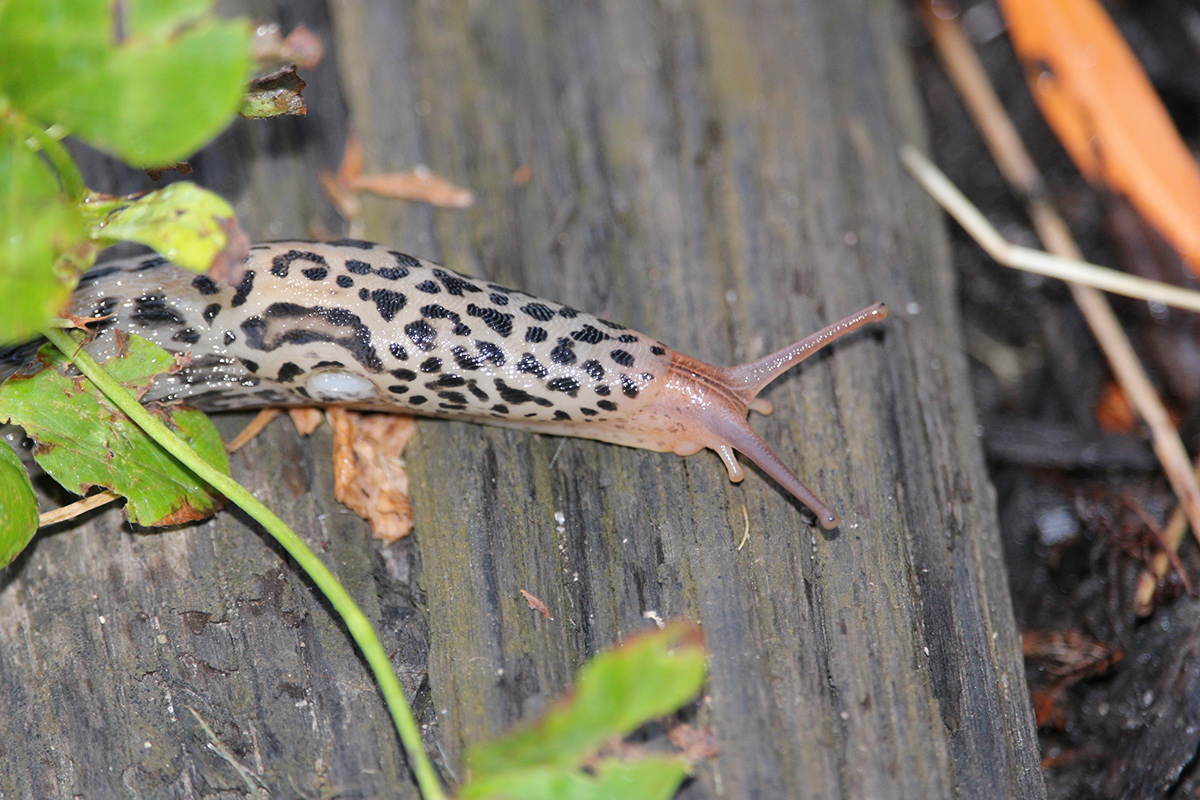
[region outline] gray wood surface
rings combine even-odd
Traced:
[[[690,717],[714,728],[722,752],[699,766],[684,798],[1042,797],[1044,792],[995,520],[965,377],[949,254],[939,216],[897,165],[896,147],[924,139],[897,5],[889,0],[411,3],[343,0],[255,6],[256,16],[310,25],[332,45],[326,64],[308,74],[308,119],[239,124],[194,160],[196,179],[234,199],[253,238],[307,236],[314,227],[341,232],[317,185],[317,169],[336,169],[347,129],[361,136],[370,172],[426,166],[477,191],[478,205],[460,213],[366,198],[366,237],[618,320],[717,365],[752,360],[878,298],[888,302],[893,317],[776,383],[767,395],[777,410],[754,425],[845,520],[827,535],[757,469],[735,486],[712,453],[685,458],[457,423],[422,422],[409,454],[416,537],[382,548],[332,498],[327,431],[305,440],[278,423],[233,460],[235,474],[284,515],[336,571],[376,624],[426,722],[429,743],[449,777],[457,777],[463,748],[542,708],[589,655],[650,624],[645,615],[688,616],[705,627],[712,674]],[[39,535],[30,551],[0,575],[0,798],[245,797],[235,761],[279,797],[416,797],[380,698],[342,626],[276,548],[237,512],[166,534],[131,531],[115,510]],[[89,179],[96,187],[129,192],[145,181],[89,158]],[[542,598],[555,619],[528,610],[521,589]],[[230,760],[217,753],[191,710],[204,719]],[[533,176],[526,186],[512,178],[525,165]]]

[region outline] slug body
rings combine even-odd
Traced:
[[[264,406],[330,405],[470,420],[544,433],[587,438],[686,456],[708,447],[720,454],[734,482],[744,476],[732,452],[741,451],[813,511],[824,528],[836,527],[837,519],[747,425],[747,411],[771,412],[757,393],[781,373],[846,332],[887,315],[878,303],[772,355],[745,365],[721,369],[679,354],[652,338],[569,307],[489,283],[365,241],[283,242],[254,246],[244,264],[244,279],[236,286],[224,286],[156,257],[139,257],[100,264],[81,280],[70,309],[77,316],[104,317],[92,329],[121,328],[149,339],[170,352],[191,354],[179,371],[158,377],[145,399],[184,402],[207,411]],[[112,349],[112,336],[99,336],[89,350]]]

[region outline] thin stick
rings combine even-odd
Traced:
[[[1200,312],[1200,292],[1136,276],[1081,260],[1056,255],[1010,243],[937,167],[912,147],[907,145],[901,148],[901,159],[915,179],[963,228],[993,259],[1004,266],[1113,293],[1188,310]]]
[[[105,490],[44,513],[39,516],[39,527],[44,527],[72,519],[95,508],[100,507],[120,498],[120,495],[110,490]]]
[[[1067,227],[1049,201],[1040,176],[993,89],[967,38],[955,22],[938,17],[927,2],[921,5],[925,22],[949,75],[963,97],[1000,170],[1018,194],[1026,199],[1030,216],[1041,240],[1053,254],[1078,261],[1082,257]],[[1200,486],[1178,433],[1105,297],[1097,290],[1068,281],[1068,287],[1106,357],[1127,398],[1150,430],[1153,447],[1169,482],[1187,516],[1195,536],[1200,540]]]
[[[270,422],[283,413],[281,409],[275,408],[263,408],[225,447],[226,451],[231,454],[238,451],[261,433]]]

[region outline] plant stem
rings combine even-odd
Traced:
[[[8,109],[7,118],[15,125],[22,134],[36,141],[42,151],[57,173],[63,192],[73,201],[77,202],[83,199],[87,191],[81,172],[70,154],[57,138],[38,125],[12,109]]]
[[[154,440],[197,475],[259,522],[289,554],[325,595],[344,621],[351,635],[366,658],[384,697],[423,797],[427,800],[446,800],[446,795],[425,751],[418,726],[388,657],[369,621],[334,575],[283,521],[230,477],[214,468],[159,420],[144,409],[130,393],[113,378],[66,332],[58,328],[49,328],[42,332],[57,347],[119,408]]]

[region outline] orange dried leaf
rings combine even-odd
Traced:
[[[439,207],[454,208],[467,208],[474,204],[474,195],[470,190],[456,185],[434,174],[426,168],[419,168],[409,172],[362,175],[352,180],[350,185],[356,190],[369,192],[381,196],[423,202]]]
[[[1092,181],[1105,183],[1113,190],[1127,196],[1140,213],[1168,239],[1196,274],[1200,274],[1200,170],[1179,136],[1149,80],[1105,11],[1096,0],[999,0],[1009,23],[1012,42],[1023,64],[1030,87],[1046,119],[1081,171]]]
[[[1138,419],[1133,411],[1128,399],[1118,384],[1110,380],[1104,387],[1097,403],[1095,412],[1098,424],[1103,431],[1111,433],[1132,433],[1138,429]]]
[[[553,617],[544,602],[528,591],[521,589],[520,593],[526,601],[530,610],[536,611],[542,614],[548,620],[553,620]]]
[[[408,481],[401,454],[415,432],[413,417],[393,414],[368,414],[330,407],[326,412],[333,431],[335,497],[370,523],[374,538],[390,543],[406,536],[413,527],[412,509],[407,495]]]

